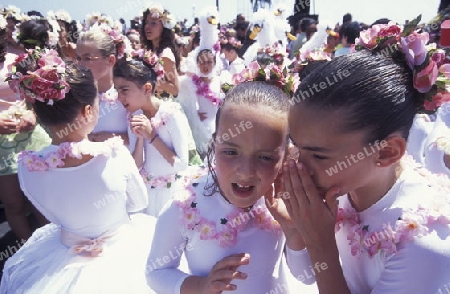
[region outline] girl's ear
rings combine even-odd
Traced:
[[[148,82],[143,85],[145,94],[152,94],[153,90],[153,88],[151,84],[151,83]]]
[[[373,149],[378,149],[378,158],[375,163],[379,166],[386,167],[391,165],[397,162],[402,158],[405,153],[406,149],[406,140],[402,137],[398,135],[394,135],[387,138],[379,142],[379,141],[375,142]]]
[[[87,121],[92,121],[95,116],[94,111],[94,110],[93,106],[89,105],[87,105],[83,107],[81,111],[82,115],[86,120]]]
[[[109,55],[109,59],[108,61],[111,66],[114,66],[117,60],[115,56],[116,55],[111,54]]]

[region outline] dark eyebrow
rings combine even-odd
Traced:
[[[332,151],[330,149],[325,147],[309,146],[305,146],[299,147],[295,141],[294,141],[290,135],[289,134],[289,138],[294,145],[299,148],[303,150],[306,150],[316,152],[328,152]]]

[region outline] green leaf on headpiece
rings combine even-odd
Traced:
[[[402,33],[402,37],[406,37],[407,36],[411,33],[416,29],[418,24],[420,23],[422,15],[417,16],[415,19],[411,21],[406,24]]]
[[[449,82],[449,79],[444,76],[438,76],[436,81],[435,84],[439,89],[444,90],[445,90],[446,86]]]

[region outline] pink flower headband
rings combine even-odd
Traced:
[[[105,24],[101,24],[99,27],[102,31],[110,36],[116,46],[118,54],[119,59],[123,57],[128,49],[130,48],[130,45],[127,45],[129,42],[128,38],[122,34],[120,30],[113,28]]]
[[[297,73],[289,74],[286,69],[282,69],[282,67],[278,65],[271,63],[270,64],[261,66],[256,60],[251,63],[240,73],[233,75],[231,84],[227,83],[222,85],[222,89],[225,93],[233,86],[243,82],[250,81],[263,81],[276,86],[279,88],[290,97],[295,93],[300,83],[299,77]]]
[[[163,79],[165,75],[165,73],[163,65],[163,60],[158,57],[158,55],[150,50],[138,49],[140,50],[135,50],[131,52],[131,56],[134,58],[138,58],[142,59],[142,61],[149,65],[155,71],[156,75],[156,80],[159,81]]]
[[[394,23],[374,25],[370,29],[360,32],[360,38],[356,39],[355,44],[355,50],[367,49],[376,52],[381,55],[394,55],[398,52],[403,54],[409,67],[413,72],[413,86],[419,92],[425,94],[426,98],[424,104],[425,112],[433,112],[445,102],[450,100],[450,95],[448,86],[450,83],[450,64],[444,64],[445,58],[445,51],[441,49],[437,49],[435,43],[427,45],[429,41],[429,37],[428,33],[420,33],[415,30],[421,19],[421,15],[415,19],[407,24],[403,29]]]
[[[37,100],[41,102],[47,101],[47,105],[53,105],[53,100],[60,100],[65,98],[65,94],[69,91],[70,87],[64,79],[63,75],[65,72],[66,65],[55,50],[44,49],[34,49],[18,56],[12,64],[8,66],[8,73],[5,80],[8,82],[10,87],[15,93],[19,93],[21,98],[33,103]],[[27,70],[25,73],[17,70],[20,69],[26,69],[32,65],[36,65],[37,69],[33,71]]]

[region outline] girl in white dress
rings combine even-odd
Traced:
[[[287,284],[290,269],[294,275],[300,277],[297,267],[303,254],[298,253],[300,237],[289,220],[282,200],[274,192],[272,184],[280,171],[287,146],[287,116],[289,105],[287,96],[276,87],[262,82],[246,82],[238,85],[228,92],[223,105],[219,110],[217,117],[217,131],[214,135],[214,141],[208,152],[208,170],[201,170],[191,178],[175,200],[163,210],[157,221],[155,236],[147,263],[148,284],[158,293],[221,293],[226,290],[235,293],[271,293],[275,291],[282,293],[291,293]],[[187,267],[184,271],[177,269],[183,256],[187,259]]]
[[[119,52],[118,47],[122,46],[121,42],[114,40],[119,40],[120,38],[113,39],[107,32],[109,30],[105,24],[100,26],[94,25],[87,31],[81,33],[77,43],[76,52],[76,58],[78,63],[90,69],[93,74],[98,86],[98,94],[100,103],[99,112],[99,120],[93,131],[90,135],[90,140],[100,142],[117,135],[121,136],[124,140],[126,145],[128,143],[127,130],[127,117],[126,110],[117,99],[117,92],[114,88],[112,70],[119,57]],[[116,30],[117,34],[122,34]]]
[[[164,79],[161,79],[155,86],[155,92],[157,97],[166,98],[177,96],[180,88],[178,78],[178,74],[180,66],[180,56],[175,43],[175,36],[172,30],[173,26],[173,21],[172,17],[167,10],[164,9],[162,5],[154,3],[152,5],[144,9],[143,14],[141,30],[141,35],[143,38],[143,47],[154,52],[162,59],[165,73]]]
[[[219,76],[215,75],[216,58],[211,49],[204,49],[199,51],[198,55],[196,59],[197,65],[197,74],[190,76],[186,75],[180,78],[180,85],[183,90],[178,96],[178,100],[187,116],[199,154],[204,157],[207,153],[208,147],[216,128],[215,124],[217,111],[221,103],[221,80]]]
[[[147,186],[148,196],[148,202],[147,213],[154,216],[158,216],[163,206],[172,199],[174,191],[180,182],[182,172],[188,167],[189,157],[188,143],[192,136],[186,117],[178,103],[159,99],[154,96],[156,77],[153,67],[145,62],[136,60],[121,60],[114,66],[114,83],[119,95],[118,99],[130,114],[128,133],[130,140],[130,149]]]
[[[27,98],[33,101],[33,107],[39,119],[50,129],[53,144],[38,152],[27,151],[21,154],[18,174],[21,187],[27,197],[51,223],[35,231],[30,239],[5,264],[0,289],[1,293],[149,293],[144,274],[145,258],[148,253],[154,227],[154,218],[141,213],[147,206],[146,188],[130,154],[119,137],[112,138],[104,142],[93,142],[88,140],[88,135],[97,123],[99,102],[93,76],[89,70],[77,65],[65,66],[55,51],[41,52],[33,51],[26,59],[38,58],[40,67],[34,66],[13,75],[13,81]],[[56,135],[69,124],[77,125],[76,129],[64,138]]]
[[[293,104],[289,116],[290,137],[299,149],[298,163],[291,159],[283,170],[284,191],[290,196],[286,201],[289,212],[303,238],[305,258],[302,265],[306,268],[319,262],[325,262],[329,268],[316,274],[319,293],[446,293],[450,283],[450,183],[448,177],[439,177],[416,165],[405,153],[407,138],[416,113],[432,112],[436,110],[434,91],[445,93],[445,89],[436,84],[437,76],[432,73],[441,65],[433,55],[438,51],[427,52],[428,34],[417,34],[412,26],[402,37],[402,29],[394,24],[382,25],[362,34],[358,44],[366,48],[377,48],[372,52],[364,51],[345,55],[324,64],[302,81],[296,95],[303,94],[322,80],[336,78],[335,82],[305,98]],[[402,45],[382,43],[385,39],[400,41]],[[392,53],[392,57],[380,54],[377,49]],[[446,80],[445,76],[439,74],[440,81]]]

